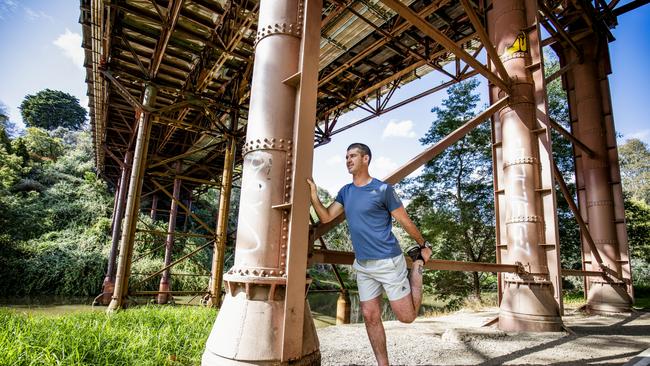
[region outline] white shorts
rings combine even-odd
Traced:
[[[411,292],[406,263],[404,256],[401,254],[392,258],[373,260],[354,260],[353,267],[357,272],[357,281],[360,301],[367,301],[375,298],[385,292],[390,301],[399,300]]]

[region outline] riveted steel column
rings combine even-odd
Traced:
[[[112,300],[108,307],[109,312],[114,311],[123,307],[123,301],[128,291],[128,277],[130,273],[132,254],[136,228],[139,212],[140,199],[145,168],[146,164],[147,152],[151,128],[151,124],[149,120],[150,112],[142,111],[138,111],[138,122],[136,144],[135,148],[126,204],[124,221],[120,244],[119,260],[116,274],[115,285]],[[151,85],[147,85],[144,90],[143,105],[146,107],[152,107],[156,97],[157,89]]]
[[[236,247],[235,264],[224,276],[227,292],[206,346],[202,361],[204,365],[320,365],[320,354],[313,320],[305,297],[309,207],[308,187],[305,179],[311,171],[317,83],[321,5],[319,0],[261,0],[260,7],[246,141],[242,152],[244,159]],[[298,131],[309,131],[312,136],[307,138]],[[307,112],[303,109],[307,105],[313,105],[313,111]],[[305,118],[302,113],[311,113],[311,118]],[[316,26],[315,31],[304,30]]]
[[[155,221],[157,218],[157,207],[159,199],[158,194],[153,194],[152,197],[150,212],[150,218]]]
[[[530,39],[538,40],[539,27],[535,25],[536,1],[512,0],[500,0],[492,2],[492,8],[488,13],[488,29],[497,51],[511,79],[512,89],[508,106],[500,110],[495,119],[499,122],[494,131],[495,141],[499,143],[498,155],[494,156],[498,179],[496,184],[497,198],[497,227],[499,240],[500,262],[512,264],[521,262],[527,274],[506,273],[502,275],[501,284],[502,297],[500,303],[499,328],[506,330],[525,331],[559,331],[561,327],[560,307],[554,295],[555,289],[549,275],[548,260],[545,248],[546,238],[543,197],[539,195],[543,182],[549,183],[542,174],[550,175],[551,171],[542,171],[541,167],[550,157],[540,155],[539,140],[536,135],[542,126],[538,123],[535,78],[532,70],[542,65],[532,65],[532,56],[528,44]],[[504,91],[492,91],[491,100],[505,96]]]
[[[131,164],[132,164],[133,153],[130,151],[125,154],[124,165],[121,170],[121,175],[118,190],[116,197],[115,211],[113,217],[112,237],[111,248],[109,255],[106,276],[103,283],[102,290],[102,296],[99,302],[103,305],[109,305],[115,285],[115,276],[116,268],[115,268],[122,225],[126,200],[125,201]]]
[[[227,234],[229,213],[232,188],[232,180],[234,164],[234,156],[236,148],[236,141],[235,137],[231,136],[225,152],[224,163],[220,193],[219,208],[217,221],[216,236],[214,246],[212,265],[208,306],[219,307],[221,294],[223,277],[224,261],[227,239]]]
[[[570,111],[577,121],[573,123],[573,133],[595,153],[592,157],[582,153],[576,160],[577,181],[579,192],[579,202],[583,218],[588,224],[590,234],[608,272],[612,272],[625,281],[608,278],[589,277],[587,281],[587,305],[590,311],[601,313],[631,312],[631,279],[627,240],[624,222],[624,213],[615,133],[613,123],[607,78],[609,72],[608,46],[606,41],[593,33],[577,43],[583,54],[583,61],[573,66],[567,75],[570,91]],[[583,254],[585,258],[585,270],[599,270],[598,266],[592,259],[591,251],[583,244]],[[572,62],[578,57],[572,49],[566,49],[567,62]]]
[[[178,202],[180,199],[181,179],[175,177],[173,185],[173,198],[171,201],[169,218],[167,235],[165,245],[165,254],[163,267],[167,267],[171,263],[174,240],[174,233],[176,229],[176,225],[178,209]],[[159,286],[160,295],[158,293],[157,302],[159,304],[165,304],[168,302],[170,295],[166,292],[170,291],[170,269],[168,268],[163,271]],[[182,165],[180,161],[176,161],[175,166],[176,175],[180,174]]]

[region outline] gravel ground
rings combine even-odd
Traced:
[[[498,308],[477,312],[461,311],[450,315],[432,318],[420,318],[411,324],[403,324],[396,321],[384,322],[391,365],[613,365],[621,365],[650,347],[650,312],[636,312],[629,316],[589,316],[568,310],[563,318],[565,325],[573,332],[547,333],[527,333],[503,332],[494,327],[482,327],[485,323],[497,316]],[[376,365],[363,323],[340,326],[334,326],[318,329],[323,366],[332,365]]]

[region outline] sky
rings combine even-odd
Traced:
[[[23,126],[18,107],[26,95],[34,94],[46,88],[61,90],[76,96],[84,108],[88,105],[79,19],[79,0],[0,0],[0,102],[7,108],[12,122],[19,126]],[[317,183],[334,195],[342,185],[349,183],[351,178],[345,167],[344,157],[347,146],[354,142],[364,142],[371,147],[373,153],[370,174],[381,179],[426,148],[418,142],[436,118],[431,109],[440,104],[446,95],[444,90],[343,132],[334,136],[331,142],[316,149],[314,155],[313,177]],[[639,138],[650,145],[650,4],[618,17],[619,25],[611,31],[617,40],[609,44],[613,71],[609,78],[615,121],[620,143],[630,138]],[[446,81],[436,74],[430,74],[399,89],[392,100],[392,104]],[[357,110],[342,116],[339,125],[356,120],[365,114]],[[485,95],[486,84],[481,82],[481,94]]]

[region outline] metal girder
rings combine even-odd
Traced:
[[[214,229],[211,228],[204,222],[185,205],[180,201],[175,199],[171,193],[165,189],[165,187],[152,178],[151,182],[162,192],[171,199],[177,202],[178,206],[180,207],[188,214],[194,219],[207,231],[212,234],[214,234]]]
[[[469,1],[470,0],[460,0],[461,3],[475,30],[478,34],[481,41],[487,53],[490,60],[493,64],[502,80],[506,81],[509,85],[510,78],[494,46],[490,40],[488,34]]]
[[[450,86],[468,78],[472,77],[478,74],[477,70],[472,70],[471,72],[463,75],[458,78],[460,80],[452,80],[427,90],[405,100],[397,103],[389,107],[385,107],[369,116],[360,119],[330,132],[327,136],[331,136],[339,133],[372,119],[399,108],[410,103],[420,99],[421,98],[445,89]],[[315,146],[319,146],[322,144],[318,144]]]
[[[647,4],[650,3],[650,0],[634,0],[630,2],[617,8],[613,8],[612,13],[615,16],[619,16],[630,11]],[[613,1],[609,4],[614,4],[614,5],[619,2],[617,1]],[[612,8],[611,5],[610,8]]]
[[[423,267],[433,270],[460,271],[483,272],[494,272],[525,273],[523,267],[519,264],[503,264],[479,262],[470,262],[446,260],[430,259]],[[327,264],[338,264],[349,265],[353,264],[355,256],[353,252],[349,252],[329,250],[317,249],[313,251],[311,258],[312,262]],[[407,265],[410,267],[412,263],[411,259],[406,257]]]
[[[374,43],[328,74],[319,79],[319,88],[323,88],[324,84],[330,81],[348,68],[360,61],[371,53],[379,49],[390,42],[390,38],[383,38],[374,42]],[[405,21],[393,29],[390,33],[390,37],[398,37],[413,25]],[[422,17],[427,17],[440,7],[440,4],[436,3],[432,3],[420,11],[418,15]]]
[[[558,123],[554,119],[549,116],[549,122],[550,126],[563,136],[570,140],[574,145],[590,157],[594,157],[595,153],[581,141]]]
[[[104,70],[100,70],[101,74],[103,74],[116,88],[118,92],[134,109],[143,111],[147,109],[144,105],[139,102],[136,98],[132,96],[128,89],[117,80],[110,71]]]
[[[212,144],[196,149],[190,150],[184,153],[175,156],[170,158],[168,158],[158,162],[150,164],[147,169],[151,169],[175,161],[182,159],[204,150],[214,148],[224,142],[222,141],[214,144]]]
[[[336,110],[345,108],[349,106],[351,102],[357,100],[374,92],[391,83],[408,75],[423,66],[427,65],[427,61],[419,60],[405,67],[399,71],[384,79],[361,91],[344,98],[344,101],[333,107],[327,109],[327,110],[320,112],[321,115],[326,115],[335,112]],[[429,59],[434,60],[449,51],[444,50],[435,53],[430,56]],[[468,36],[457,42],[459,44],[465,43],[473,38],[473,36]]]
[[[143,279],[133,284],[133,288],[134,287],[145,282],[163,272],[173,267],[187,259],[195,255],[213,243],[213,240],[210,240],[196,249],[173,262],[165,266],[159,270],[150,274]]]
[[[472,67],[506,93],[510,92],[509,83],[503,80],[493,73],[454,42],[407,6],[402,3],[398,0],[381,0],[384,4],[392,9],[431,38],[442,45],[447,49]]]
[[[582,57],[582,52],[577,46],[569,34],[565,31],[563,26],[546,5],[545,5],[543,0],[538,0],[538,5],[541,12],[555,28],[555,32],[551,27],[545,27],[550,33],[554,33],[559,34],[562,39],[579,55],[578,59],[581,60],[583,56]]]

